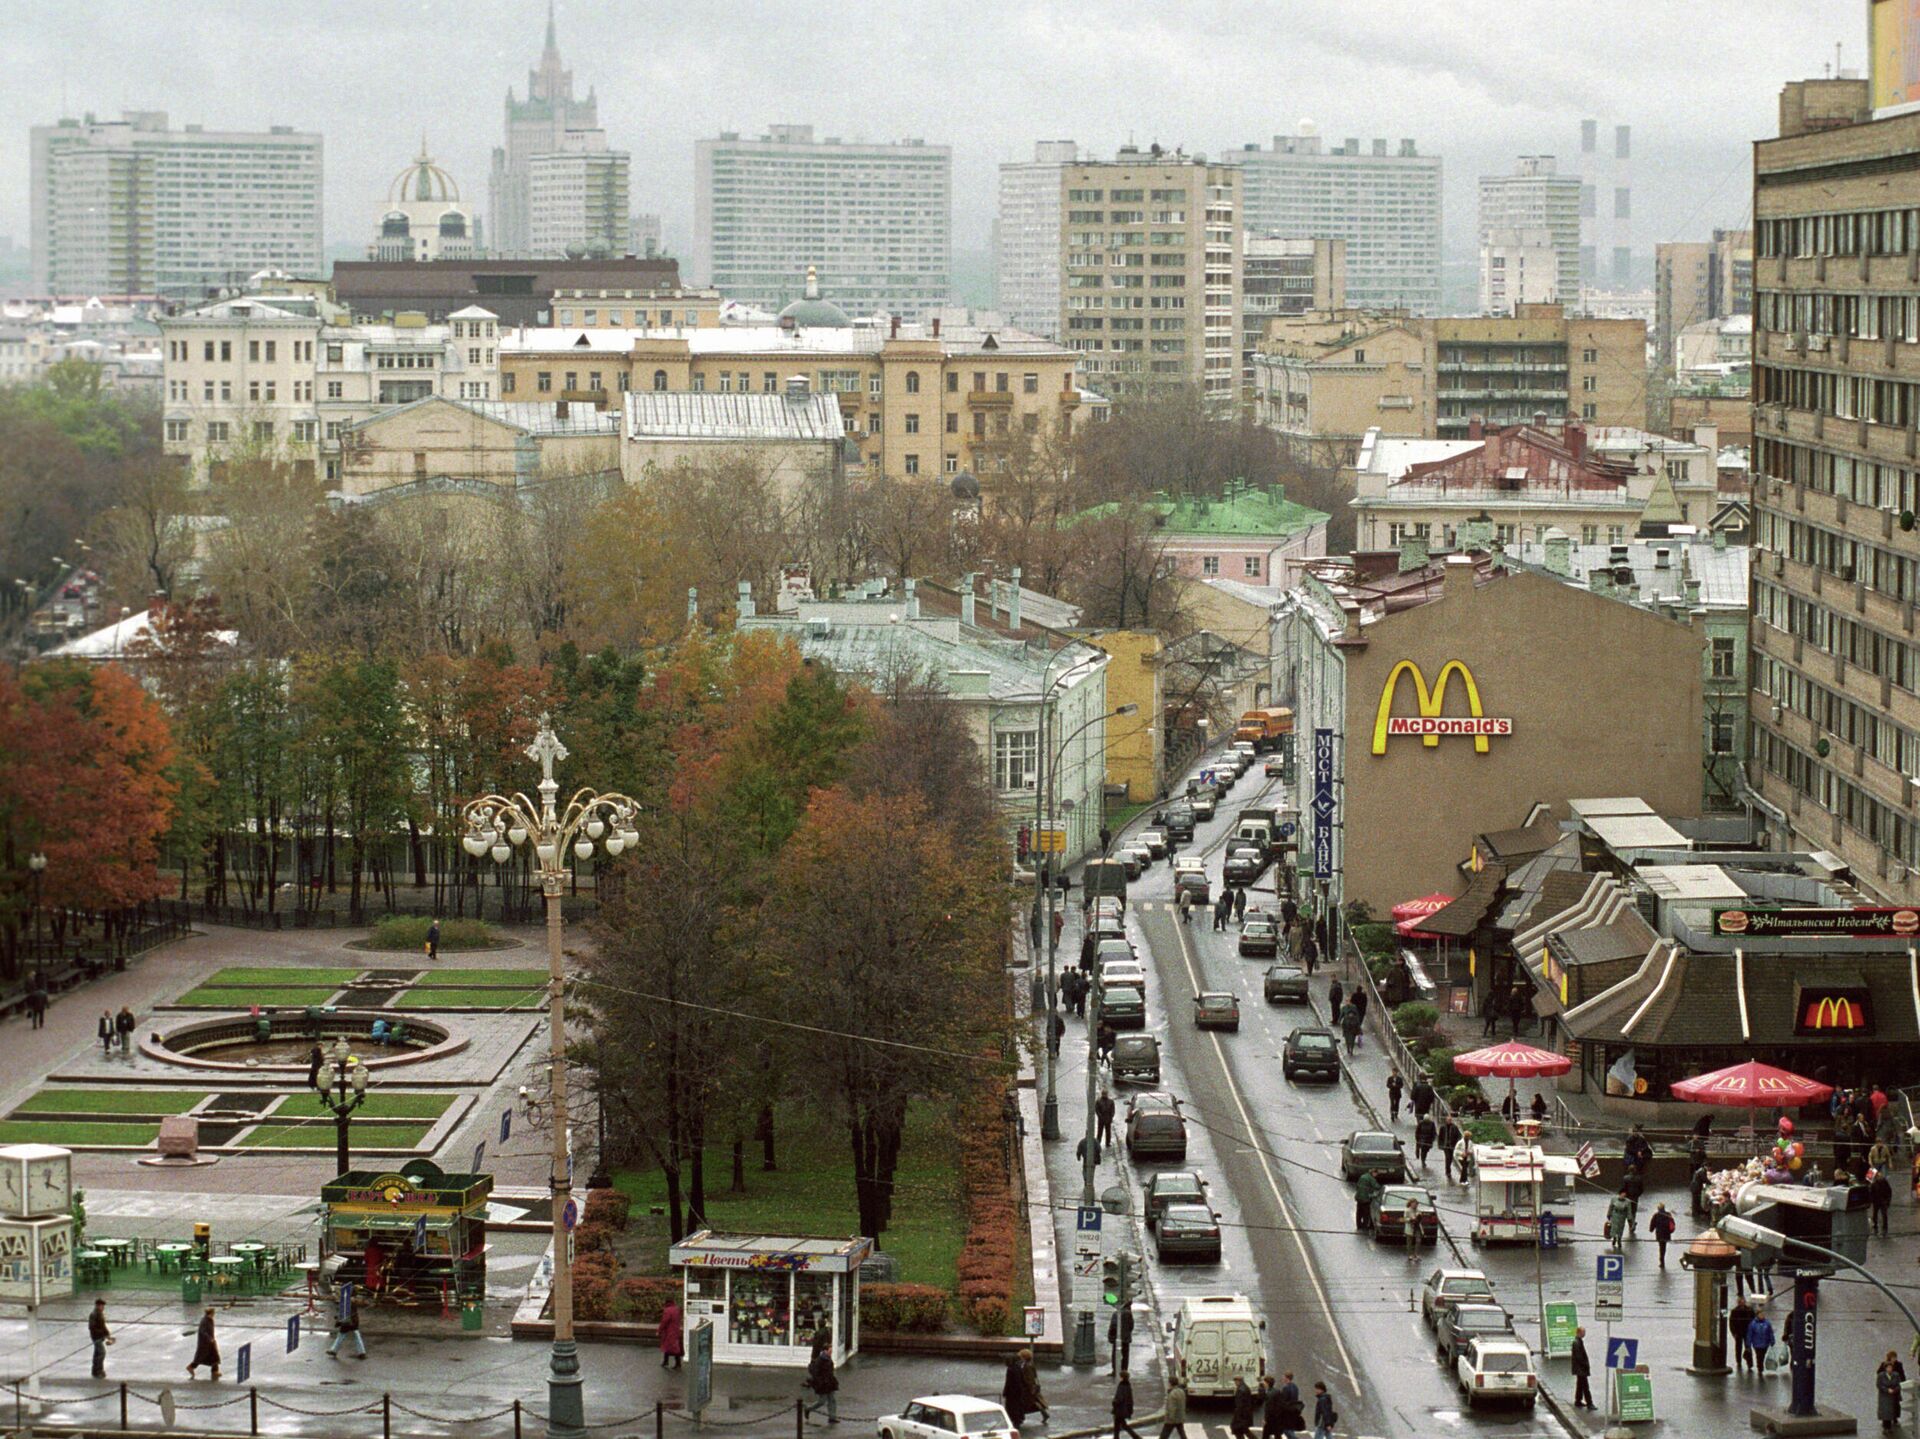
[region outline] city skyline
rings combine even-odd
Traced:
[[[1074,25],[1040,6],[989,3],[932,15],[891,4],[865,4],[833,31],[717,5],[691,4],[648,25],[644,47],[613,43],[627,16],[612,0],[574,0],[556,5],[560,45],[580,89],[596,92],[610,145],[633,152],[632,208],[664,214],[669,248],[691,250],[695,143],[730,129],[755,134],[776,123],[813,124],[819,133],[880,142],[910,137],[953,146],[953,238],[956,251],[987,249],[1000,162],[1030,156],[1034,140],[1072,134],[1096,156],[1152,141],[1217,158],[1313,121],[1332,145],[1349,136],[1410,138],[1445,161],[1443,250],[1451,259],[1474,253],[1476,176],[1506,169],[1515,153],[1555,153],[1568,170],[1577,164],[1580,120],[1594,114],[1635,128],[1635,240],[1648,256],[1656,239],[1698,238],[1745,215],[1748,143],[1773,127],[1768,85],[1832,66],[1836,39],[1849,69],[1863,64],[1851,0],[1779,5],[1735,66],[1692,67],[1690,38],[1751,8],[1713,2],[1680,16],[1651,5],[1596,31],[1552,7],[1484,4],[1445,14],[1394,2],[1327,15],[1287,9],[1284,27],[1246,7],[1178,8],[1142,14],[1107,5]],[[29,235],[26,131],[66,115],[116,117],[122,109],[167,109],[176,123],[251,130],[282,123],[324,135],[327,153],[325,240],[329,247],[361,244],[389,181],[422,135],[468,196],[484,196],[502,98],[539,54],[548,8],[537,0],[426,1],[404,14],[353,2],[292,16],[241,3],[203,5],[201,15],[227,10],[217,54],[301,54],[307,61],[237,78],[215,60],[216,48],[175,54],[160,76],[145,72],[147,57],[178,47],[170,15],[127,4],[25,5],[15,12],[19,83],[0,99],[0,117],[16,139],[0,150],[0,234]],[[944,59],[973,53],[989,34],[998,62],[990,72]],[[1605,76],[1635,73],[1631,104],[1610,89]],[[335,82],[350,63],[355,100]],[[374,93],[401,97],[377,107],[363,101]],[[871,83],[842,83],[867,68]]]

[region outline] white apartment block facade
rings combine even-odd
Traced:
[[[1479,183],[1479,242],[1483,257],[1482,281],[1483,309],[1493,312],[1484,302],[1489,279],[1485,262],[1494,232],[1522,230],[1548,233],[1555,256],[1557,273],[1553,293],[1532,295],[1526,302],[1559,302],[1571,308],[1578,305],[1581,288],[1581,182],[1578,176],[1557,174],[1556,158],[1550,155],[1521,156],[1512,174],[1482,176]],[[1509,299],[1508,306],[1522,301]]]
[[[535,258],[599,255],[615,257],[625,253],[629,235],[629,154],[607,149],[603,130],[570,132],[563,150],[532,157],[528,163],[529,205],[529,250]]]
[[[498,396],[498,319],[478,306],[457,312],[439,325],[406,314],[387,324],[349,324],[344,312],[303,295],[260,295],[221,301],[160,321],[164,356],[163,451],[183,461],[197,485],[216,477],[221,462],[238,455],[278,456],[337,480],[341,436],[347,427],[387,409],[433,395],[465,400],[491,400]]]
[[[1482,236],[1480,250],[1480,311],[1487,315],[1512,314],[1516,305],[1556,302],[1563,279],[1561,252],[1551,231],[1540,228],[1495,227]]]
[[[33,283],[37,292],[74,295],[151,293],[196,298],[266,268],[311,276],[322,270],[323,146],[321,136],[278,125],[265,132],[208,131],[197,125],[171,130],[165,111],[131,111],[118,121],[66,120],[31,131],[30,171]]]
[[[1222,158],[1244,172],[1245,227],[1256,233],[1342,239],[1346,242],[1346,301],[1352,307],[1369,309],[1404,308],[1421,315],[1438,314],[1441,304],[1442,162],[1440,156],[1419,154],[1414,141],[1403,138],[1391,154],[1386,139],[1375,139],[1364,152],[1357,138],[1328,151],[1317,133],[1292,136],[1275,136],[1271,150],[1251,144]]]
[[[693,283],[717,288],[731,300],[774,311],[801,296],[808,267],[816,268],[821,289],[853,316],[883,312],[911,318],[948,301],[951,265],[951,147],[909,140],[892,144],[816,140],[810,125],[776,125],[756,140],[730,133],[697,142]]]
[[[1069,140],[1036,142],[1033,160],[1004,163],[999,168],[998,201],[994,231],[995,305],[1016,328],[1049,338],[1058,338],[1061,324],[1060,175],[1063,167],[1079,159],[1079,145]]]
[[[1241,171],[1174,153],[1158,154],[1125,148],[1112,162],[1079,162],[1062,169],[1063,202],[1060,240],[1063,277],[1062,342],[1078,353],[1085,382],[1114,399],[1137,397],[1157,389],[1193,385],[1211,402],[1230,405],[1238,396],[1241,364],[1242,245]]]

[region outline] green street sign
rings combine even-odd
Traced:
[[[1563,1358],[1571,1356],[1577,1324],[1577,1304],[1570,1302],[1548,1303],[1545,1307],[1547,1331],[1547,1354],[1549,1358]]]
[[[1615,1400],[1616,1416],[1624,1423],[1651,1422],[1654,1418],[1653,1394],[1650,1373],[1643,1368],[1615,1370]]]

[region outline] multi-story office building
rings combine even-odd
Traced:
[[[1563,279],[1562,254],[1551,229],[1499,227],[1486,232],[1481,238],[1481,311],[1488,315],[1511,314],[1517,305],[1556,302]]]
[[[1519,305],[1512,317],[1441,318],[1432,322],[1436,388],[1435,431],[1439,437],[1460,437],[1476,419],[1491,427],[1527,424],[1542,414],[1595,424],[1644,428],[1646,420],[1646,326],[1638,320],[1601,320],[1568,316],[1560,304]]]
[[[540,253],[533,250],[534,158],[567,151],[570,132],[598,130],[597,99],[591,88],[584,100],[573,97],[573,73],[564,66],[558,48],[554,18],[550,8],[540,64],[528,73],[527,99],[517,100],[510,86],[505,100],[504,145],[493,150],[489,192],[488,241],[496,255],[519,257]],[[620,233],[624,236],[626,220],[623,214]]]
[[[1674,344],[1682,330],[1704,321],[1752,313],[1753,242],[1751,230],[1716,229],[1710,242],[1667,242],[1655,246],[1655,342],[1659,365],[1670,368],[1675,364]]]
[[[1914,276],[1920,229],[1910,177],[1920,169],[1920,113],[1870,119],[1866,80],[1833,80],[1787,86],[1780,136],[1755,145],[1755,276],[1753,507],[1754,547],[1750,780],[1779,845],[1837,854],[1861,889],[1904,906],[1920,899],[1920,657],[1911,622],[1920,581],[1920,532],[1911,527],[1920,497],[1920,287]]]
[[[1242,384],[1250,393],[1254,384],[1254,355],[1272,320],[1340,309],[1345,307],[1345,242],[1341,240],[1256,235],[1247,231],[1243,245],[1242,302]]]
[[[1496,232],[1522,230],[1547,233],[1557,259],[1557,281],[1551,294],[1530,297],[1544,301],[1558,301],[1570,307],[1578,304],[1581,282],[1581,182],[1577,176],[1559,174],[1553,155],[1521,156],[1511,174],[1482,176],[1479,183],[1479,242],[1483,259],[1482,296],[1488,294],[1490,278],[1487,271],[1490,243]]]
[[[1294,463],[1328,472],[1353,464],[1364,436],[1371,432],[1395,438],[1416,438],[1433,435],[1434,392],[1428,321],[1411,319],[1403,313],[1338,310],[1279,320],[1256,346],[1253,396],[1256,422],[1275,432]]]
[[[998,202],[994,229],[995,305],[1018,328],[1050,338],[1058,337],[1061,314],[1060,214],[1062,194],[1061,169],[1079,158],[1079,147],[1073,140],[1036,142],[1033,160],[1004,163],[999,168]]]
[[[458,185],[447,171],[435,164],[423,145],[420,155],[392,181],[373,242],[367,247],[370,261],[422,261],[475,258],[481,253],[479,227],[470,207],[461,202]]]
[[[53,294],[147,294],[194,298],[267,268],[312,275],[322,270],[322,137],[278,125],[265,132],[207,131],[197,124],[170,130],[165,111],[129,111],[119,121],[69,120],[32,129],[30,167],[33,279],[36,291]]]
[[[1231,405],[1239,394],[1241,363],[1242,245],[1241,170],[1197,157],[1125,148],[1110,162],[1081,161],[1062,169],[1063,205],[1059,240],[1063,282],[1061,334],[1066,345],[1080,354],[1082,371],[1092,385],[1117,399],[1180,386],[1194,386],[1212,402]]]
[[[536,256],[613,258],[626,253],[629,236],[629,154],[607,149],[605,131],[595,129],[568,131],[558,150],[531,157],[528,162],[529,252]]]
[[[775,125],[757,139],[730,133],[696,143],[694,279],[744,303],[774,310],[801,296],[804,276],[813,267],[823,288],[852,314],[885,313],[913,317],[949,299],[951,256],[951,149],[914,139],[893,143],[846,142],[834,137],[816,141],[811,125]]]
[[[332,288],[337,301],[356,316],[375,319],[417,311],[437,322],[476,304],[494,312],[505,326],[556,324],[554,298],[560,292],[624,299],[635,293],[671,298],[680,292],[678,263],[667,257],[628,257],[613,259],[499,259],[423,262],[340,261],[333,267]]]
[[[1305,125],[1300,136],[1275,136],[1270,150],[1252,144],[1224,158],[1244,171],[1245,225],[1259,233],[1337,238],[1346,241],[1346,284],[1348,304],[1367,309],[1404,308],[1415,314],[1435,314],[1441,307],[1442,162],[1439,156],[1419,154],[1414,141],[1404,138],[1390,154],[1387,140],[1375,138],[1364,152],[1358,139],[1349,138],[1333,150],[1324,150],[1321,137]]]

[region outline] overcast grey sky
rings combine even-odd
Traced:
[[[914,136],[953,146],[955,244],[983,248],[993,212],[995,165],[1030,153],[1034,139],[1073,138],[1104,152],[1131,139],[1217,154],[1314,120],[1329,138],[1409,137],[1445,157],[1448,248],[1471,244],[1476,176],[1508,168],[1518,153],[1551,152],[1575,170],[1581,118],[1634,126],[1635,250],[1745,221],[1749,141],[1771,133],[1781,83],[1823,72],[1841,42],[1847,67],[1864,64],[1864,7],[1856,0],[1441,0],[1159,0],[842,0],[828,7],[762,0],[558,0],[560,45],[580,93],[593,86],[611,143],[633,153],[633,208],[662,212],[672,245],[691,241],[693,141],[726,128],[756,134],[771,122],[812,122],[824,133],[875,139]],[[27,234],[28,127],[69,114],[165,108],[177,124],[256,129],[277,122],[325,134],[328,242],[365,241],[391,178],[416,151],[421,134],[484,214],[487,166],[509,84],[521,95],[542,43],[544,0],[4,0],[7,84],[0,88],[0,233]]]

